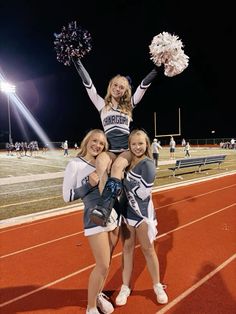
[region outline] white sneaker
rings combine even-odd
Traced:
[[[99,293],[97,297],[97,305],[104,314],[109,314],[113,312],[114,310],[114,308],[111,302],[108,301],[109,298],[103,293]]]
[[[121,289],[117,297],[116,298],[115,303],[116,301],[116,305],[121,306],[126,304],[127,303],[127,299],[131,292],[131,290],[128,286],[124,285],[123,286],[122,284]]]
[[[166,290],[166,285],[163,285],[160,283],[156,284],[153,287],[157,297],[157,302],[161,304],[166,304],[168,301],[168,297],[164,290],[165,288]]]
[[[98,308],[94,308],[88,309],[87,307],[86,312],[86,314],[100,314],[98,310],[96,309]]]

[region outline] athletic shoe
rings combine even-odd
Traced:
[[[156,284],[153,287],[157,297],[157,302],[161,304],[166,304],[168,301],[168,297],[164,290],[166,287],[166,285],[163,285],[160,283]]]
[[[98,308],[94,308],[88,309],[87,307],[86,312],[86,314],[100,314],[100,312],[96,309]]]
[[[130,288],[128,286],[124,285],[123,286],[122,284],[121,289],[117,297],[116,298],[115,303],[116,301],[116,305],[121,306],[126,304],[127,303],[127,299],[131,292]]]
[[[109,314],[113,312],[114,310],[114,308],[111,302],[108,301],[109,298],[103,293],[99,293],[97,297],[97,305],[104,314]]]

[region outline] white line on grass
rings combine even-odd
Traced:
[[[1,205],[0,208],[4,208],[14,206],[26,204],[36,202],[47,200],[58,198],[60,197],[60,198],[63,196],[59,195],[57,196],[49,197],[40,199],[30,200],[24,202],[16,203]]]
[[[59,185],[45,186],[37,187],[29,189],[17,190],[11,191],[0,193],[0,195],[6,195],[11,194],[15,193],[14,194],[23,192],[27,192],[36,190],[45,189],[59,187],[63,186],[60,183]]]
[[[32,222],[33,220],[46,218],[52,216],[58,215],[58,211],[61,214],[65,213],[72,212],[83,209],[83,206],[79,208],[77,207],[82,203],[78,204],[78,203],[74,205],[70,205],[70,211],[68,211],[68,206],[66,206],[64,212],[62,207],[48,210],[35,213],[2,220],[0,224],[0,229],[11,226],[28,222]],[[159,207],[155,208],[156,209],[167,207],[171,205],[179,203],[184,201],[189,200],[215,192],[215,191],[219,191],[227,188],[235,186],[236,185],[230,185],[232,186],[223,187],[223,188],[204,193],[187,199],[177,201],[171,204],[164,205]],[[163,187],[153,188],[153,194],[154,194],[160,191],[167,190],[188,185],[196,183],[196,182],[192,181],[194,182],[190,182],[187,184],[181,184],[170,187],[168,186],[164,188]],[[207,178],[204,181],[212,180],[214,178]],[[231,174],[229,175],[235,174],[235,172]],[[19,206],[22,203],[18,203]]]

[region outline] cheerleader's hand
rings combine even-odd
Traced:
[[[98,185],[99,181],[99,178],[95,170],[94,172],[92,172],[89,176],[89,182],[92,187],[93,187],[97,185]]]

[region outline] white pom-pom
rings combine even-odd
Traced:
[[[166,32],[163,32],[153,37],[153,39],[149,48],[151,56],[150,60],[151,59],[157,67],[162,65],[160,64],[164,64],[165,70],[165,75],[171,77],[176,75],[180,73],[188,66],[189,58],[184,52],[182,48],[183,48],[183,44],[177,35],[172,35]]]

